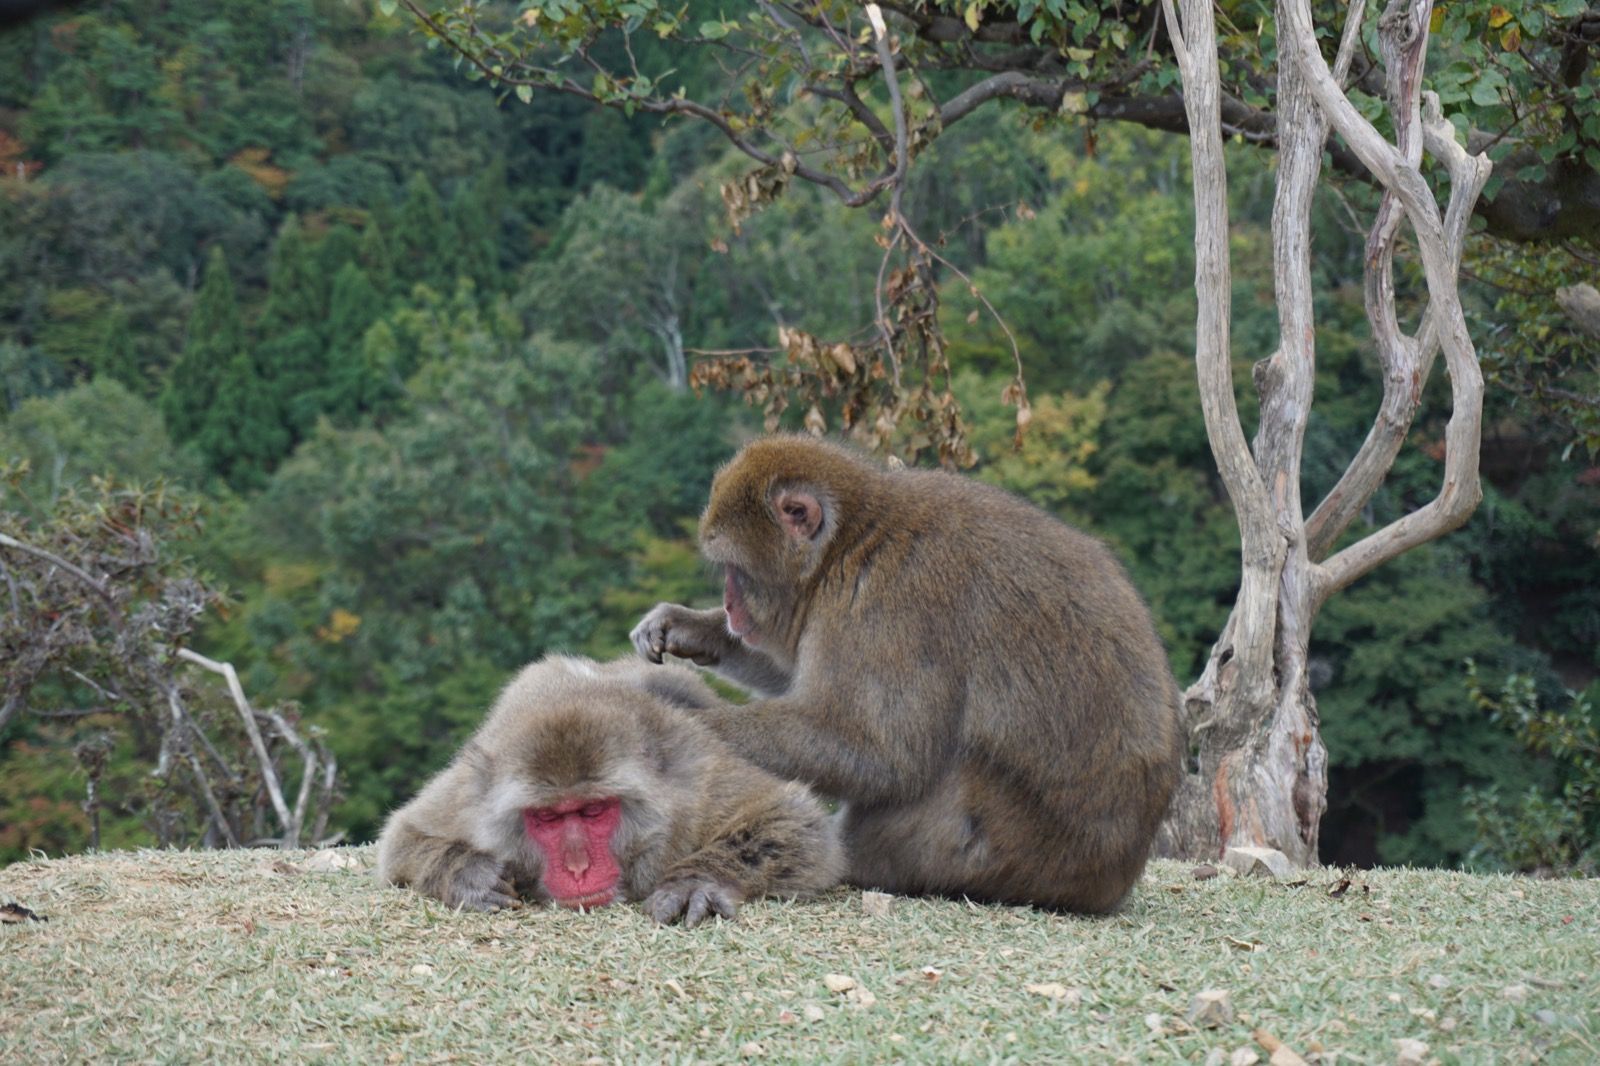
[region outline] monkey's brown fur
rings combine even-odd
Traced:
[[[765,697],[744,706],[714,705],[695,712],[739,753],[775,773],[846,801],[845,838],[853,883],[902,892],[952,894],[1101,913],[1118,905],[1138,878],[1180,772],[1179,696],[1150,613],[1104,545],[1002,491],[949,473],[910,469],[886,470],[844,448],[806,437],[782,436],[754,441],[718,473],[700,527],[702,552],[711,562],[735,568],[722,609],[700,611],[660,604],[634,630],[635,645],[652,662],[666,652],[692,659]],[[745,613],[754,643],[731,635],[727,603]]]
[[[845,866],[836,827],[806,786],[776,778],[733,754],[712,732],[685,712],[722,702],[691,669],[679,667],[665,673],[632,659],[606,664],[553,656],[526,667],[503,691],[485,721],[449,766],[388,820],[378,845],[378,876],[390,884],[407,885],[454,906],[491,911],[518,898],[548,899],[540,884],[544,857],[526,836],[522,812],[574,797],[617,797],[623,812],[611,848],[622,870],[622,896],[645,903],[650,916],[667,923],[682,915],[689,925],[712,910],[729,918],[740,901],[765,895],[804,896],[837,884]]]

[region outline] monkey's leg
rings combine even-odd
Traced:
[[[766,654],[752,647],[729,632],[724,608],[696,611],[679,605],[662,603],[652,609],[631,632],[630,637],[638,653],[650,662],[661,663],[665,654],[684,658],[713,671],[727,680],[757,695],[770,696],[787,692],[791,681],[790,672]]]
[[[944,784],[920,800],[903,805],[872,807],[849,805],[840,815],[843,837],[850,864],[846,879],[859,887],[908,894],[967,892],[975,896],[984,894],[976,890],[994,857],[990,839],[979,817],[965,807],[953,774]]]
[[[836,826],[804,787],[787,782],[777,791],[761,796],[730,819],[725,827],[707,845],[670,867],[644,905],[646,914],[666,925],[680,918],[690,928],[713,913],[731,920],[744,900],[770,895],[791,897],[809,895],[835,885],[841,877],[845,861]]]
[[[408,823],[388,828],[380,844],[379,873],[383,879],[394,885],[407,886],[452,906],[472,910],[490,911],[519,905],[513,878],[516,874],[501,860],[462,841],[427,835]]]

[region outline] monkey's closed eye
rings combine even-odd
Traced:
[[[551,823],[559,820],[563,817],[560,813],[550,809],[541,809],[531,812],[534,819],[542,823]]]
[[[607,804],[596,802],[588,805],[582,808],[580,812],[582,817],[591,819],[601,816],[607,808]]]

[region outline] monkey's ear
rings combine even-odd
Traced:
[[[823,527],[825,518],[822,504],[814,494],[796,489],[780,491],[773,502],[781,526],[794,538],[808,541],[816,538]]]

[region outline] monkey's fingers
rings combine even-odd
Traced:
[[[647,915],[659,924],[665,925],[672,924],[683,914],[684,908],[692,889],[685,881],[663,885],[654,890],[644,903],[644,909]]]
[[[465,910],[488,912],[519,907],[520,903],[516,888],[499,863],[477,862],[461,870],[443,895],[448,903]]]
[[[738,908],[738,897],[724,885],[708,882],[696,887],[689,900],[684,919],[686,928],[693,928],[713,913],[726,920],[735,920]]]
[[[663,613],[659,604],[630,632],[630,639],[639,655],[654,664],[662,664],[666,646],[666,632]]]
[[[644,909],[649,916],[660,924],[671,924],[681,918],[686,928],[692,928],[714,913],[722,918],[730,920],[736,918],[740,895],[735,888],[712,880],[696,877],[690,877],[668,882],[658,887],[645,902]]]

